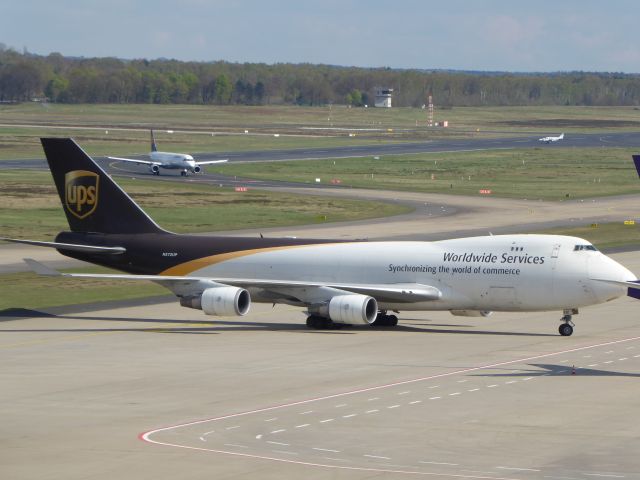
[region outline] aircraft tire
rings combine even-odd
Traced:
[[[571,336],[573,332],[573,327],[567,323],[566,323],[559,325],[559,331],[560,335],[565,336]]]
[[[343,324],[336,324],[330,319],[315,315],[310,315],[307,319],[306,324],[308,328],[315,329],[337,329],[342,328]]]

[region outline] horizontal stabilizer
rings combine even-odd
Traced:
[[[88,253],[119,254],[126,252],[125,247],[109,247],[89,245],[79,244],[74,244],[55,242],[38,241],[32,240],[13,239],[4,237],[0,237],[1,240],[13,243],[17,243],[43,247],[55,248],[58,249],[72,251],[76,251]]]
[[[27,264],[31,270],[39,275],[46,276],[62,276],[62,274],[56,270],[48,267],[33,259],[26,258],[22,260],[24,260]]]

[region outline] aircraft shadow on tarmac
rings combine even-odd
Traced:
[[[317,330],[308,328],[303,322],[297,323],[282,323],[249,321],[205,320],[191,320],[144,318],[130,318],[95,316],[87,316],[86,321],[96,321],[134,323],[164,324],[163,326],[144,328],[139,327],[125,328],[57,328],[53,327],[46,329],[4,329],[0,332],[26,333],[31,332],[100,332],[131,331],[155,333],[204,334],[210,334],[237,331],[286,331],[316,334],[349,335],[356,334],[362,331],[373,332],[383,332],[387,331],[411,333],[482,335],[550,337],[558,335],[552,334],[500,331],[468,330],[474,326],[468,325],[432,324],[425,325],[423,320],[417,321],[412,325],[399,325],[395,327],[381,327],[363,330],[364,327],[345,326],[340,329]],[[58,315],[23,309],[13,309],[0,312],[0,322],[14,321],[29,318],[69,319],[82,321],[82,317],[59,314]],[[434,328],[432,327],[457,327],[455,328]]]
[[[640,377],[640,374],[621,372],[580,367],[575,368],[566,364],[528,364],[535,369],[508,373],[482,374],[470,375],[473,376],[482,377],[505,378],[533,377],[548,376],[607,376],[630,377]]]

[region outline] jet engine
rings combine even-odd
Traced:
[[[159,166],[154,164],[149,167],[149,170],[154,174],[159,174]]]
[[[328,303],[317,306],[314,308],[310,308],[310,312],[321,316],[330,318],[334,323],[353,324],[370,324],[375,321],[378,310],[377,302],[373,297],[362,295],[355,294],[351,295],[339,295],[332,297]]]
[[[199,165],[195,165],[193,169],[193,172],[196,174],[200,173],[202,170],[202,169]]]
[[[465,310],[450,310],[450,313],[455,316],[476,317],[487,317],[491,315],[492,311]]]
[[[219,316],[243,316],[248,313],[251,303],[250,295],[248,291],[241,288],[229,286],[213,287],[204,290],[201,295],[180,298],[180,304],[185,307],[203,310],[204,314]]]

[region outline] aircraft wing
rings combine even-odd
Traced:
[[[199,165],[204,165],[215,164],[224,163],[228,162],[228,159],[219,159],[221,160],[202,161],[197,161],[196,164]]]
[[[118,157],[113,157],[109,156],[106,158],[113,160],[121,161],[140,164],[151,165],[156,165],[160,166],[161,164],[160,162],[144,160],[135,159],[131,159]]]
[[[433,301],[442,298],[442,292],[434,286],[419,284],[352,284],[325,282],[314,282],[282,280],[205,277],[151,275],[63,273],[46,266],[32,259],[23,259],[33,271],[41,275],[86,278],[97,278],[131,280],[143,280],[161,283],[166,282],[213,282],[217,284],[237,286],[244,288],[260,288],[268,290],[282,290],[298,288],[331,288],[374,297],[379,300],[401,302]]]

